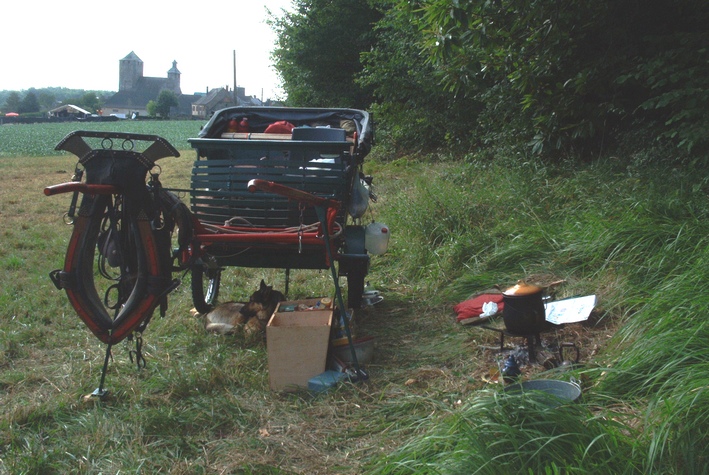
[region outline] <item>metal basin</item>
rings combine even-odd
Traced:
[[[505,387],[504,392],[510,394],[520,394],[532,391],[536,391],[545,393],[550,396],[549,401],[550,406],[556,407],[568,402],[575,402],[581,397],[581,389],[577,383],[557,380],[530,380],[515,384]]]

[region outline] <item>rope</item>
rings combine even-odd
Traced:
[[[207,223],[202,223],[203,227],[207,230],[215,234],[250,234],[254,233],[283,234],[292,234],[301,232],[315,232],[321,224],[315,223],[303,226],[290,227],[279,230],[266,231],[262,229],[256,228],[251,230],[235,229]],[[344,229],[340,223],[334,222],[337,228],[335,232],[329,235],[330,240],[331,240],[341,235]],[[236,217],[225,222],[225,226],[229,226],[232,221],[237,220],[241,220],[250,225],[244,218]]]

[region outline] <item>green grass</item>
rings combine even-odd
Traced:
[[[43,197],[42,187],[70,179],[75,164],[72,156],[0,155],[0,271],[0,407],[0,474],[105,473],[403,474],[514,473],[708,473],[709,463],[704,449],[709,441],[708,300],[703,294],[708,275],[706,170],[671,166],[641,167],[623,157],[591,164],[570,161],[553,165],[513,156],[485,162],[468,159],[429,161],[426,157],[370,162],[380,200],[364,220],[377,218],[392,228],[391,252],[373,259],[369,283],[384,292],[385,302],[358,314],[357,329],[378,339],[369,381],[343,385],[322,395],[269,391],[266,349],[261,339],[206,334],[200,321],[190,316],[189,275],[171,296],[167,317],[153,319],[144,336],[147,367],[139,371],[129,360],[127,344],[115,347],[106,382],[111,396],[103,402],[82,398],[97,387],[105,349],[79,321],[63,294],[52,286],[47,273],[61,266],[71,228],[62,222],[69,196]],[[595,339],[582,348],[582,366],[529,376],[583,380],[581,402],[552,410],[535,396],[506,396],[483,378],[495,361],[491,332],[455,324],[452,305],[495,284],[506,286],[521,278],[565,278],[560,296],[595,293],[598,298],[598,319],[577,332],[591,332]],[[244,300],[262,278],[282,289],[284,275],[272,270],[228,269],[222,289],[224,299]],[[306,298],[331,291],[328,272],[304,271],[293,274],[290,298]],[[185,145],[181,157],[160,160],[166,185],[185,188],[193,159]],[[50,150],[66,131],[60,131],[40,150]],[[3,138],[20,128],[1,127]]]
[[[72,311],[63,292],[53,288],[47,273],[61,266],[71,229],[61,219],[69,204],[69,195],[44,197],[42,187],[70,179],[75,159],[68,156],[3,158],[0,162],[0,216],[3,232],[2,260],[5,277],[0,293],[0,398],[4,413],[0,418],[0,472],[17,473],[324,473],[336,465],[341,473],[356,472],[370,452],[380,450],[378,436],[367,414],[373,404],[386,404],[389,377],[401,386],[412,365],[392,370],[374,363],[370,368],[371,382],[341,388],[319,398],[304,394],[279,394],[269,391],[265,345],[239,336],[214,336],[206,333],[198,320],[190,316],[189,276],[171,297],[167,318],[155,318],[144,337],[148,367],[139,371],[129,361],[125,344],[115,347],[106,383],[111,395],[106,402],[86,401],[82,397],[97,388],[105,347],[94,339]],[[280,272],[255,269],[228,269],[222,289],[223,299],[245,300],[263,278],[283,289],[283,276]],[[411,316],[398,310],[407,303],[393,292],[376,312],[363,312],[358,324],[360,331],[381,335],[379,320],[386,318],[385,326],[396,332]],[[292,274],[290,297],[301,298],[329,294],[332,290],[329,272],[305,271]],[[162,160],[163,181],[167,186],[186,187],[192,159],[184,152],[181,157]],[[382,336],[382,357],[417,362],[413,365],[435,363],[441,354],[413,346],[392,356]],[[436,319],[422,310],[419,315],[421,329],[429,330],[431,321],[441,320],[435,328],[443,328],[447,309],[438,307]],[[461,335],[448,340],[459,346],[465,338]]]

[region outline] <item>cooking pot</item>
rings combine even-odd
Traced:
[[[519,280],[516,285],[508,289],[503,292],[503,319],[506,329],[510,332],[525,335],[529,335],[536,334],[542,331],[547,325],[545,318],[545,309],[543,299],[543,288],[535,285],[528,284],[522,280]]]

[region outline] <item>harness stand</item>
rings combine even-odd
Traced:
[[[169,156],[179,156],[179,152],[162,138],[152,135],[111,132],[77,131],[66,136],[54,149],[74,153],[86,173],[86,182],[81,181],[83,173],[78,164],[72,181],[44,188],[44,195],[49,196],[64,193],[74,193],[66,216],[73,229],[63,267],[50,273],[50,278],[59,291],[64,289],[78,315],[99,340],[107,344],[99,387],[86,397],[104,398],[108,392],[104,387],[112,347],[121,340],[135,338],[135,350],[129,352],[132,362],[135,355],[138,367],[144,367],[141,333],[158,307],[163,315],[167,307],[166,296],[181,283],[172,279],[172,262],[169,243],[179,214],[185,206],[162,189],[156,174],[150,173],[151,179],[146,187],[145,179],[157,160]],[[134,149],[134,141],[149,142],[148,146],[141,153]],[[101,278],[112,285],[97,285],[96,278]],[[76,209],[79,193],[84,194],[77,214]],[[101,139],[100,146],[94,147],[89,142]],[[179,227],[187,229],[186,220],[182,219]],[[120,147],[114,147],[114,140],[120,140]]]
[[[105,379],[108,367],[109,360],[111,356],[111,351],[112,345],[108,343],[107,347],[101,376],[99,387],[95,389],[92,393],[87,396],[89,398],[97,398],[103,400],[107,396],[108,392],[104,387]]]

